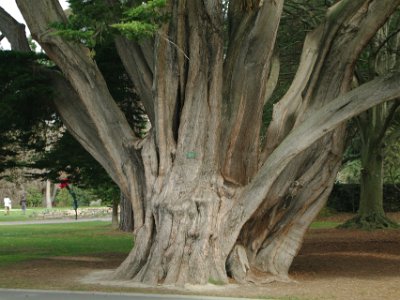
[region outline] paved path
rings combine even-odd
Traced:
[[[57,291],[31,290],[3,289],[0,289],[0,300],[41,300],[107,300],[170,300],[174,299],[179,300],[245,300],[246,298],[209,297],[203,296],[166,295],[158,294],[123,293],[110,293],[88,292]]]
[[[20,225],[41,224],[48,224],[69,223],[82,222],[103,221],[110,221],[111,223],[111,217],[104,217],[100,218],[84,218],[76,220],[74,219],[45,219],[41,220],[21,221],[12,221],[0,222],[0,226],[3,225]],[[0,300],[2,300],[1,297]]]

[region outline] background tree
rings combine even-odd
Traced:
[[[388,135],[389,141],[387,141],[388,146],[386,147],[385,156],[384,166],[385,174],[385,182],[394,185],[395,188],[400,191],[400,167],[399,169],[400,161],[400,120],[399,111],[397,111],[397,114],[392,125],[389,129]]]
[[[393,101],[378,105],[361,114],[356,119],[357,128],[359,133],[361,170],[360,179],[360,201],[358,215],[353,219],[342,225],[342,227],[352,227],[368,229],[372,229],[392,227],[398,227],[398,224],[388,219],[385,215],[383,204],[384,160],[387,147],[397,139],[393,138],[398,135],[399,128],[395,129],[395,124],[394,120],[399,117],[400,101]],[[364,62],[362,60],[357,71],[357,77],[360,82],[365,82],[376,76],[399,69],[399,51],[400,42],[399,27],[400,15],[398,11],[389,20],[378,32],[363,56]]]
[[[103,76],[93,58],[93,52],[84,46],[53,33],[48,22],[69,24],[57,1],[45,0],[34,3],[28,0],[16,0],[34,37],[63,73],[51,76],[51,83],[62,92],[54,100],[63,121],[73,135],[106,170],[132,204],[137,245],[114,274],[114,278],[128,278],[152,284],[206,283],[210,278],[227,283],[227,272],[239,281],[265,282],[274,279],[287,279],[288,269],[301,244],[306,229],[325,202],[334,182],[341,161],[346,127],[342,122],[379,103],[396,98],[400,95],[399,76],[392,74],[374,80],[350,92],[355,62],[364,47],[400,4],[400,0],[342,0],[328,10],[325,20],[306,37],[298,70],[287,93],[275,104],[263,147],[260,141],[263,108],[274,85],[270,80],[277,32],[283,7],[283,1],[186,1],[170,0],[161,8],[161,1],[149,1],[135,8],[136,1],[124,1],[121,8],[118,1],[84,1],[84,5],[109,4],[107,12],[116,12],[112,27],[131,37],[142,37],[138,42],[119,35],[115,37],[116,48],[142,102],[151,124],[151,131],[144,137],[137,137],[110,93]],[[156,31],[154,24],[164,20],[152,38],[144,38],[142,33]],[[80,30],[84,34],[89,31],[96,35],[98,31],[89,24]],[[123,15],[122,24],[115,26],[123,11],[133,6]],[[80,37],[88,45],[85,36]],[[228,5],[225,15],[224,4]]]

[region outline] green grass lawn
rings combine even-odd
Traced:
[[[323,221],[316,221],[312,223],[310,227],[312,229],[328,229],[335,228],[341,224],[343,224],[339,222]]]
[[[76,222],[78,223],[58,224],[26,225],[4,226],[0,226],[0,266],[21,261],[57,256],[73,256],[88,255],[102,253],[128,253],[133,245],[132,234],[120,232],[112,229],[109,222]]]
[[[48,211],[47,209],[43,208],[27,208],[27,209],[24,215],[22,211],[22,210],[18,208],[14,208],[10,211],[9,215],[5,215],[5,214],[4,210],[0,209],[0,222],[17,221],[27,221],[31,220],[40,219],[42,215]],[[65,211],[70,209],[72,208],[57,208],[57,210],[65,210]]]
[[[68,218],[73,219],[75,216],[73,209],[70,207],[55,207],[50,209],[40,207],[36,208],[28,208],[24,215],[21,209],[17,208],[12,209],[9,215],[5,214],[4,210],[0,209],[0,222],[17,221],[26,221],[48,219],[59,219]],[[111,214],[102,212],[102,209],[107,209],[107,207],[79,207],[78,212],[79,216],[78,219],[84,217],[103,217],[107,215],[111,216]],[[81,214],[86,212],[90,212],[90,214],[85,216]],[[98,211],[94,212],[95,209],[98,209]]]
[[[99,253],[128,253],[133,246],[132,237],[133,235],[113,230],[108,222],[82,222],[78,223],[59,224],[23,225],[0,226],[0,266],[5,264],[39,258],[55,256],[70,256],[89,255]],[[41,208],[27,209],[25,216],[21,210],[15,209],[7,216],[0,212],[0,222],[9,221],[26,221],[38,219],[45,209]],[[317,221],[312,223],[310,229],[325,229],[338,227],[339,222]]]

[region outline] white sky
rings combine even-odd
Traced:
[[[25,24],[25,22],[15,2],[15,0],[0,0],[0,6],[5,10],[19,22]],[[0,46],[4,49],[10,49],[10,45],[6,39],[3,39],[0,44]],[[66,0],[59,0],[60,4],[65,10],[69,5]],[[27,34],[29,34],[29,32],[26,27]],[[39,1],[37,0],[30,0],[33,1]]]

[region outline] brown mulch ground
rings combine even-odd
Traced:
[[[284,299],[340,299],[351,300],[388,299],[392,300],[400,299],[400,230],[383,230],[371,232],[366,231],[338,229],[312,229],[307,234],[302,249],[294,261],[291,270],[291,277],[297,282],[291,283],[273,283],[263,287],[250,286],[206,287],[199,292],[218,295],[227,295],[249,297],[294,297]],[[40,260],[21,263],[15,266],[13,270],[5,272],[0,268],[0,287],[17,288],[57,289],[111,291],[135,291],[146,292],[146,290],[126,287],[109,287],[82,283],[81,279],[92,272],[115,268],[125,258],[120,255],[105,255],[94,257],[61,257],[45,260]],[[400,213],[390,216],[400,222]],[[158,289],[154,291],[160,293],[167,292],[171,294],[171,290],[165,291]]]

